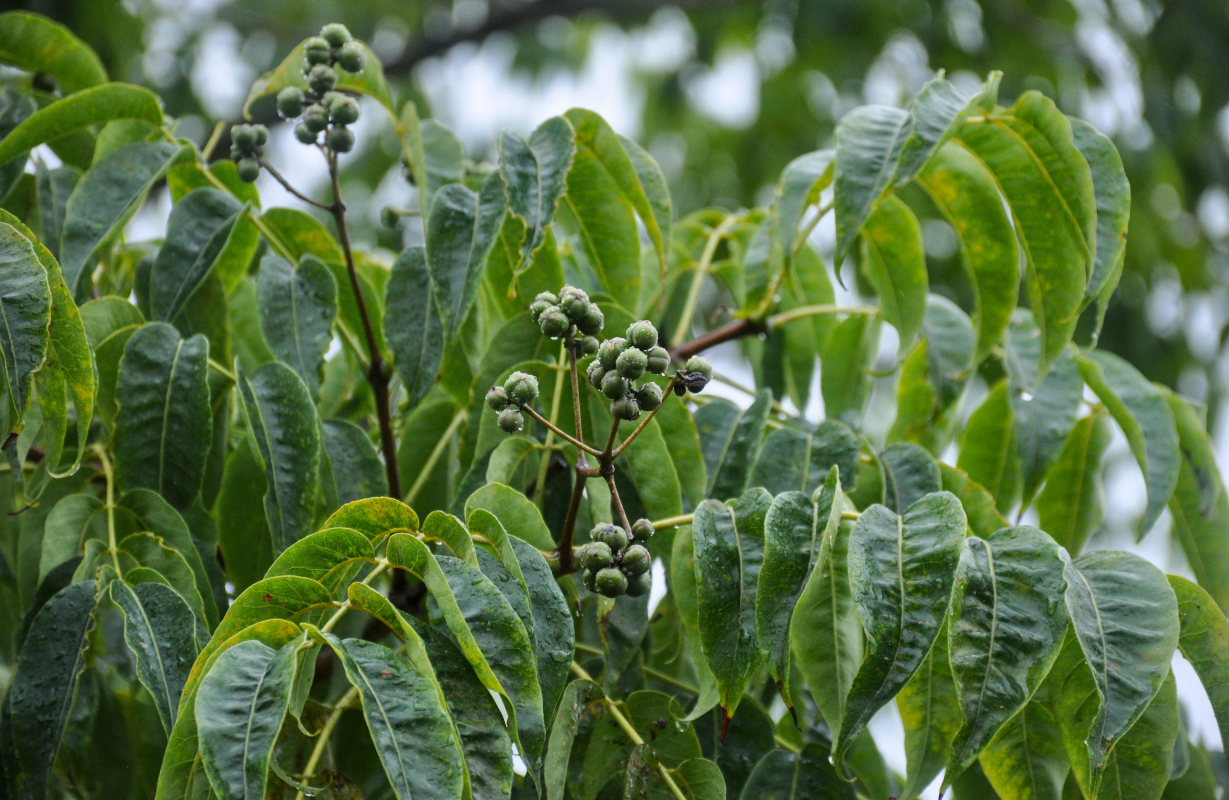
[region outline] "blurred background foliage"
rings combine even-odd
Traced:
[[[475,160],[490,155],[500,127],[526,133],[539,121],[574,104],[593,108],[649,148],[665,170],[679,213],[711,205],[738,207],[769,202],[772,181],[795,155],[829,144],[836,120],[859,103],[903,104],[938,69],[971,87],[993,68],[1004,71],[1004,100],[1036,87],[1114,138],[1123,156],[1134,196],[1126,270],[1100,344],[1126,357],[1149,376],[1207,404],[1214,431],[1229,383],[1229,5],[1222,0],[782,0],[684,0],[676,4],[633,0],[31,0],[1,5],[35,11],[62,21],[99,52],[113,78],[156,87],[184,135],[204,143],[215,120],[236,120],[251,80],[326,21],[342,20],[381,57],[396,92],[456,131]],[[386,247],[400,245],[375,224],[379,206],[410,194],[399,176],[391,133],[383,144],[368,145],[347,167],[348,191]],[[955,241],[933,219],[924,224],[936,290],[957,293]],[[257,105],[254,115],[273,122],[272,107]]]

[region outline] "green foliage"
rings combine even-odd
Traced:
[[[1192,663],[1226,729],[1227,498],[1201,411],[1121,358],[1072,341],[1081,323],[1098,329],[1121,271],[1131,192],[1111,141],[1032,90],[1002,107],[997,72],[969,96],[940,74],[906,108],[858,107],[837,124],[833,146],[790,161],[765,208],[676,214],[663,174],[648,153],[592,112],[573,109],[522,137],[505,132],[492,164],[467,156],[456,136],[395,97],[373,52],[330,24],[254,84],[247,109],[276,94],[278,111],[323,140],[332,196],[290,192],[312,211],[263,207],[248,178],[285,181],[261,124],[232,127],[235,162],[211,163],[146,89],[111,83],[86,45],[52,22],[22,13],[0,15],[0,62],[58,80],[62,97],[17,81],[30,99],[0,137],[0,159],[30,170],[0,202],[0,340],[6,467],[0,479],[0,727],[0,783],[12,797],[195,797],[606,798],[914,797],[936,777],[959,798],[1167,797],[1206,780],[1213,758],[1182,728],[1170,664],[1177,651]],[[347,213],[340,180],[357,94],[385,107],[420,212],[420,229],[373,245]],[[1102,462],[1116,427],[1145,476],[1144,533],[1168,510],[1197,582],[1170,575],[1124,551],[1082,552],[1101,527]],[[966,282],[954,300],[940,294],[927,242],[941,220],[954,232]],[[889,770],[867,723],[893,700],[904,724],[906,776]],[[164,178],[172,205],[160,240],[126,240],[127,221],[157,211]],[[87,145],[49,171],[39,153],[73,138]],[[812,226],[834,214],[835,253],[817,249]],[[898,335],[897,353],[880,352],[887,325]],[[1006,523],[1035,511],[1039,526]],[[747,365],[754,386],[732,380]]]

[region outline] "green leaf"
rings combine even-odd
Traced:
[[[949,655],[947,622],[945,623],[929,653],[918,670],[895,697],[904,730],[904,742],[908,779],[898,795],[903,800],[918,797],[944,767],[952,753],[952,741],[964,722]]]
[[[708,465],[708,472],[711,477],[707,495],[719,499],[736,497],[742,493],[747,481],[747,467],[760,445],[760,441],[770,408],[771,393],[765,389],[759,393],[753,403],[733,420],[723,438],[709,443],[702,437],[707,461],[710,446],[716,456]]]
[[[467,517],[476,509],[485,509],[495,516],[508,530],[515,531],[517,536],[538,548],[549,550],[554,548],[554,542],[539,509],[523,494],[507,486],[499,484],[488,484],[470,495],[465,502],[465,513]]]
[[[838,469],[834,467],[813,500],[801,492],[788,492],[775,496],[765,518],[763,558],[755,599],[755,623],[757,644],[786,705],[792,707],[789,689],[790,665],[789,633],[797,604],[813,568],[818,560],[825,541],[831,540],[848,504],[841,490]]]
[[[1073,144],[1070,124],[1049,99],[1034,91],[1023,93],[1012,108],[963,125],[958,138],[994,174],[1012,212],[1024,252],[1029,299],[1042,335],[1038,371],[1043,375],[1069,342],[1084,301],[1084,289],[1092,266],[1096,212],[1089,165]]]
[[[1019,248],[1015,234],[992,175],[983,163],[958,144],[948,143],[936,152],[918,178],[918,183],[928,194],[944,218],[953,228],[960,242],[962,262],[972,281],[975,301],[974,318],[978,334],[975,361],[980,363],[1003,338],[1016,305],[1019,280]]]
[[[962,94],[952,82],[946,80],[942,72],[926,84],[910,103],[908,110],[912,117],[909,137],[903,148],[892,179],[896,186],[901,186],[911,179],[929,163],[929,159],[954,135],[966,119],[976,111],[993,111],[1002,74],[996,71],[990,74],[979,92],[970,98]]]
[[[1011,509],[1019,493],[1021,477],[1021,468],[1015,436],[1014,422],[1007,381],[1000,381],[992,389],[984,401],[971,415],[964,429],[959,457],[956,466],[967,473],[970,478],[983,486],[994,498],[997,508]]]
[[[772,497],[763,489],[753,489],[728,505],[708,499],[697,508],[693,525],[700,639],[704,654],[717,681],[721,704],[726,716],[732,715],[762,658],[756,635],[756,592],[764,556],[765,519]]]
[[[340,246],[323,223],[304,211],[291,208],[270,208],[261,215],[266,237],[271,235],[281,246],[277,248],[279,252],[287,251],[292,254],[296,263],[306,255],[312,255],[329,264],[338,264],[344,269],[344,254]]]
[[[164,729],[168,735],[173,728],[180,696],[198,648],[195,636],[196,624],[193,612],[175,591],[158,583],[140,583],[132,587],[120,580],[110,583],[110,596],[123,613],[125,642],[135,659],[138,679],[152,696]]]
[[[910,208],[895,196],[884,199],[867,218],[862,230],[863,256],[862,263],[871,284],[879,298],[883,318],[898,330],[901,350],[908,348],[921,328],[926,311],[928,280],[919,224]]]
[[[53,256],[58,250],[63,228],[67,200],[80,178],[81,173],[73,167],[66,166],[48,170],[39,159],[35,163],[37,182],[37,191],[39,206],[39,226],[46,247]]]
[[[48,328],[51,320],[52,302],[47,273],[37,257],[31,244],[19,230],[0,221],[0,322],[4,322],[0,334],[0,350],[2,354],[11,432],[21,431],[25,414],[31,402],[34,373],[43,365],[48,347]]]
[[[386,291],[385,320],[385,336],[394,358],[394,366],[408,393],[408,406],[413,407],[435,384],[443,357],[444,345],[443,330],[438,311],[432,299],[430,276],[423,247],[411,247],[402,251],[394,263]]]
[[[992,497],[986,489],[970,479],[966,473],[953,467],[940,463],[940,471],[942,478],[942,488],[956,495],[965,509],[970,529],[974,535],[984,536],[1003,527],[1007,527],[1007,523],[998,510]]]
[[[521,264],[530,265],[534,254],[543,244],[559,200],[566,188],[566,176],[576,149],[572,124],[564,117],[555,116],[545,121],[532,133],[528,142],[509,132],[502,133],[499,140],[499,171],[504,181],[509,210],[526,224],[526,236],[522,247]]]
[[[253,583],[235,599],[194,664],[187,686],[191,688],[199,682],[214,655],[224,649],[230,639],[250,627],[269,620],[288,620],[297,619],[312,621],[323,611],[332,611],[334,604],[331,593],[318,581],[298,576],[276,576]]]
[[[28,72],[42,72],[51,75],[65,92],[71,93],[106,82],[107,74],[98,56],[66,27],[44,16],[22,11],[12,11],[0,15],[0,60]]]
[[[1148,532],[1168,503],[1177,484],[1181,465],[1178,435],[1173,414],[1162,391],[1151,383],[1126,361],[1108,352],[1094,351],[1079,359],[1079,369],[1085,380],[1105,405],[1122,430],[1143,473],[1147,490],[1147,504],[1139,529],[1140,536]]]
[[[1116,744],[1145,711],[1169,672],[1169,665],[1178,642],[1179,626],[1177,601],[1163,574],[1154,566],[1136,555],[1118,551],[1090,552],[1068,563],[1065,572],[1067,587],[1065,598],[1078,642],[1089,667],[1100,700],[1098,712],[1087,727],[1081,724],[1080,741],[1086,743],[1094,788]],[[1082,756],[1076,765],[1077,775],[1084,763]],[[1060,721],[1065,725],[1065,716],[1060,710]]]
[[[1103,456],[1111,441],[1112,433],[1107,414],[1103,411],[1097,411],[1076,423],[1050,471],[1046,482],[1037,498],[1036,504],[1040,527],[1071,553],[1079,554],[1088,536],[1102,524],[1102,514],[1098,476]]]
[[[1167,391],[1165,395],[1175,420],[1181,455],[1178,481],[1169,504],[1173,520],[1172,535],[1180,542],[1191,570],[1199,584],[1207,590],[1222,610],[1229,609],[1229,549],[1224,540],[1224,532],[1229,529],[1229,501],[1216,460],[1213,444],[1197,411],[1187,402]]]
[[[797,231],[806,209],[816,201],[820,192],[832,181],[834,150],[827,149],[811,152],[797,158],[787,164],[780,177],[776,189],[773,208],[773,228],[777,244],[788,261],[794,258]]]
[[[965,720],[953,742],[946,773],[954,778],[970,765],[1002,725],[1026,705],[1047,674],[1061,646],[1067,625],[1066,610],[1059,601],[1065,590],[1063,554],[1056,542],[1039,530],[1025,525],[998,530],[984,539],[973,536],[966,541],[952,599],[952,614],[948,629],[951,666]]]
[[[1168,580],[1177,597],[1179,621],[1179,649],[1193,667],[1209,697],[1223,741],[1229,739],[1229,622],[1208,593],[1194,583],[1179,576],[1169,575]]]
[[[219,655],[201,681],[193,703],[203,767],[215,792],[224,800],[264,797],[274,756],[273,750],[289,705],[292,684],[294,680],[296,643],[291,642],[276,650],[257,640],[240,641]]]
[[[396,499],[384,497],[374,497],[346,504],[331,515],[321,527],[347,527],[365,533],[373,542],[391,533],[399,531],[418,531],[420,526],[417,514],[408,506]]]
[[[649,422],[624,453],[626,473],[631,479],[646,515],[653,518],[661,518],[683,513],[682,489],[676,468],[659,425]]]
[[[843,781],[834,770],[825,747],[821,743],[811,742],[798,753],[780,748],[773,749],[761,759],[747,780],[741,795],[741,800],[852,800],[857,797],[853,784]]]
[[[916,444],[900,442],[889,445],[878,455],[883,477],[884,505],[897,513],[902,513],[921,498],[942,488],[941,474],[937,462],[925,449]]]
[[[199,334],[185,340],[169,323],[155,322],[142,327],[128,339],[120,365],[116,396],[118,404],[115,432],[115,458],[118,481],[127,489],[147,488],[155,491],[177,508],[186,509],[200,491],[204,474],[204,463],[211,444],[212,426],[208,380],[208,342]]]
[[[117,234],[142,204],[152,188],[176,162],[191,157],[191,149],[172,142],[136,142],[109,154],[95,162],[77,184],[67,203],[59,256],[65,282],[76,298],[83,299],[91,280],[92,265],[91,260],[101,245]]]
[[[338,505],[388,493],[386,471],[377,451],[367,432],[354,423],[344,420],[331,419],[323,421],[321,430],[324,451],[321,465],[326,494],[336,495]]]
[[[838,467],[840,475],[850,480],[856,479],[856,467],[859,454],[858,441],[848,426],[835,420],[825,420],[818,425],[812,434],[792,428],[782,428],[772,431],[764,438],[756,457],[749,481],[750,486],[762,486],[774,495],[789,491],[800,491],[807,495],[814,494],[819,488],[832,467]]]
[[[297,268],[271,252],[263,258],[256,279],[256,289],[260,307],[261,330],[268,345],[277,358],[291,367],[306,385],[312,397],[318,396],[321,382],[324,356],[331,342],[331,328],[336,317],[338,288],[331,272],[319,259],[309,256],[303,258]]]
[[[913,122],[909,113],[896,108],[869,105],[859,107],[842,117],[836,128],[835,179],[834,205],[836,222],[836,248],[834,263],[838,269],[855,238],[876,204],[890,185]]]
[[[615,133],[599,114],[575,107],[564,114],[574,128],[576,153],[567,180],[567,194],[564,201],[576,220],[581,223],[581,236],[586,252],[602,283],[626,309],[640,310],[649,299],[641,289],[643,278],[632,210],[639,217],[649,235],[663,276],[667,265],[667,248],[671,239],[672,207],[665,180],[656,163],[635,143]],[[610,213],[602,214],[602,192],[607,192],[604,202]]]
[[[517,537],[508,537],[524,578],[532,607],[534,644],[538,659],[538,673],[543,699],[543,710],[547,715],[553,711],[566,684],[575,650],[575,629],[571,608],[542,553],[534,546]]]
[[[213,508],[214,517],[219,521],[219,544],[228,577],[238,593],[262,578],[273,559],[272,541],[263,506],[266,484],[263,466],[252,442],[246,438],[239,442],[227,457],[221,487]]]
[[[601,689],[595,682],[584,680],[577,680],[568,684],[564,690],[551,726],[544,762],[544,779],[547,800],[564,800],[573,745],[581,728],[582,721],[591,707],[604,697]]]
[[[429,209],[435,193],[445,185],[463,181],[465,174],[465,154],[463,145],[451,130],[437,121],[428,119],[421,123],[422,161],[425,165],[425,179],[416,181],[420,194],[420,204],[423,209]]]
[[[1100,318],[1121,272],[1126,246],[1126,235],[1130,215],[1131,191],[1121,158],[1112,141],[1088,123],[1080,119],[1068,118],[1071,125],[1073,143],[1087,162],[1091,171],[1096,210],[1095,259],[1086,289],[1086,302],[1098,299]]]
[[[14,746],[29,796],[39,798],[46,796],[46,785],[59,748],[82,671],[88,638],[95,622],[97,583],[93,579],[69,585],[57,593],[37,612],[20,652],[7,696]]]
[[[303,68],[306,62],[304,41],[297,45],[276,67],[257,78],[244,101],[243,116],[250,120],[252,105],[262,97],[275,94],[287,86],[295,86],[306,91],[308,87]],[[336,90],[363,94],[371,97],[381,104],[396,121],[396,114],[380,60],[363,42],[355,40],[365,54],[365,67],[362,73],[354,73],[338,68]]]
[[[853,315],[840,322],[820,357],[823,368],[821,372],[821,388],[826,418],[839,420],[854,427],[860,424],[862,409],[870,394],[871,384],[870,366],[877,352],[879,327],[874,317],[863,315]]]
[[[833,751],[834,761],[841,770],[845,755],[872,715],[895,695],[917,671],[932,646],[946,612],[966,529],[966,517],[956,497],[944,491],[923,496],[900,516],[877,504],[863,511],[850,534],[849,571],[853,598],[862,618],[867,637],[867,651],[852,684]]]
[[[540,765],[545,736],[541,691],[536,668],[536,658],[525,627],[501,593],[477,568],[452,556],[433,556],[423,543],[411,535],[395,534],[389,541],[387,556],[391,562],[412,572],[424,582],[439,607],[444,620],[483,685],[506,698],[510,704],[510,721],[515,728],[520,749],[532,775],[536,775]]]
[[[372,542],[362,533],[351,528],[335,527],[324,529],[308,535],[294,543],[280,554],[269,567],[266,573],[267,578],[283,575],[291,575],[308,578],[318,582],[332,593],[336,593],[350,582],[365,563],[374,563],[375,557]]]
[[[326,633],[324,638],[340,659],[349,682],[358,689],[369,731],[395,796],[401,800],[413,798],[437,798],[447,800],[463,796],[466,782],[465,762],[443,697],[434,676],[405,656],[380,644],[359,639],[341,639]]]
[[[485,181],[477,194],[460,184],[448,184],[434,195],[426,223],[425,255],[432,291],[443,328],[445,341],[450,341],[455,337],[476,297],[483,269],[504,219],[506,202],[499,174],[492,173]]]
[[[188,557],[161,537],[145,530],[127,535],[117,544],[116,553],[121,565],[121,574],[131,583],[138,583],[138,578],[130,576],[134,573],[139,577],[138,569],[153,570],[158,576],[157,582],[173,590],[187,605],[200,621],[198,632],[202,641],[207,639],[206,624],[216,620],[216,613],[207,617],[203,597],[196,585],[194,572],[187,559],[195,554],[194,549]]]
[[[278,361],[261,366],[251,377],[239,374],[239,384],[249,425],[264,465],[267,484],[264,505],[275,549],[283,550],[308,532],[312,526],[315,488],[319,465],[320,431],[313,402],[304,383],[291,368]]]
[[[7,162],[36,146],[89,126],[117,119],[139,119],[158,127],[162,126],[162,112],[160,103],[156,95],[144,88],[122,83],[108,83],[79,91],[51,103],[24,120],[0,141],[0,164]]]
[[[228,194],[213,188],[201,188],[191,192],[176,204],[168,221],[166,239],[154,260],[149,277],[149,302],[151,318],[172,322],[209,276],[235,230],[236,223],[244,213],[244,207]]]
[[[1070,768],[1059,727],[1044,691],[1044,689],[1016,715],[1003,726],[982,752],[979,763],[988,781],[1002,800],[1062,800],[1063,786]]]

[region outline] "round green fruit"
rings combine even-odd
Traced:
[[[278,92],[276,101],[278,113],[284,118],[289,119],[297,118],[303,111],[305,99],[302,90],[293,86],[288,86]]]
[[[644,518],[640,518],[633,523],[631,532],[636,541],[646,541],[652,537],[655,531],[651,520]]]
[[[233,144],[242,151],[253,151],[257,146],[257,134],[254,126],[245,124],[238,124],[231,127],[231,139]]]
[[[647,357],[644,352],[633,347],[628,347],[618,357],[616,361],[616,368],[623,377],[634,381],[644,375],[647,367]]]
[[[612,400],[618,400],[622,399],[626,396],[628,389],[626,381],[618,372],[610,371],[604,375],[601,385],[601,391],[608,398]]]
[[[361,73],[365,67],[366,55],[361,45],[356,41],[351,41],[342,45],[338,50],[337,57],[339,66],[346,71],[353,73]]]
[[[509,406],[509,395],[503,387],[495,386],[490,388],[486,394],[485,399],[488,408],[494,411],[501,411]]]
[[[649,592],[652,586],[652,577],[651,572],[646,572],[630,578],[627,585],[626,594],[631,597],[638,597]]]
[[[624,571],[630,576],[640,575],[648,571],[652,563],[651,555],[645,547],[637,544],[629,546],[623,553],[621,564]]]
[[[605,369],[610,370],[615,369],[618,357],[626,345],[626,341],[620,337],[616,337],[602,342],[599,346],[597,357],[600,362]]]
[[[321,95],[335,88],[337,81],[337,73],[332,67],[326,64],[315,64],[306,75],[309,89],[317,94]]]
[[[308,39],[304,45],[306,63],[309,67],[317,65],[327,65],[331,60],[331,46],[326,40],[318,36]]]
[[[507,433],[516,433],[523,429],[524,425],[524,419],[523,415],[518,409],[508,407],[499,412],[497,421],[500,428]]]
[[[596,389],[600,389],[604,378],[607,373],[607,371],[598,360],[592,361],[587,369],[587,378],[592,386]]]
[[[629,541],[628,533],[620,527],[612,524],[604,526],[601,535],[601,541],[605,543],[613,553],[619,551],[626,547]]]
[[[577,327],[583,333],[587,335],[596,335],[600,333],[605,324],[604,315],[600,308],[594,303],[590,303],[587,308],[585,315],[577,321]]]
[[[594,355],[597,351],[599,346],[598,340],[593,336],[584,336],[577,342],[577,349],[578,357],[582,358]]]
[[[527,373],[518,371],[511,374],[505,382],[503,388],[512,402],[518,405],[528,405],[533,403],[539,395],[539,385],[536,377]]]
[[[608,567],[597,572],[595,582],[597,592],[608,597],[616,597],[625,593],[628,586],[628,579],[619,569]]]
[[[626,396],[611,402],[611,412],[614,417],[621,420],[630,421],[637,419],[641,415],[641,410],[639,404],[633,396]]]
[[[659,346],[653,346],[647,353],[647,371],[659,375],[664,375],[669,368],[670,360],[669,352],[663,347]]]
[[[360,108],[357,100],[348,96],[342,95],[329,104],[330,119],[335,125],[342,126],[351,124],[357,121],[360,115]]]
[[[238,176],[242,181],[249,183],[255,182],[259,176],[261,167],[260,162],[252,158],[241,158],[236,164]]]
[[[542,312],[538,319],[539,326],[543,334],[552,339],[556,339],[565,335],[571,324],[566,314],[557,306],[553,306]]]
[[[328,43],[329,47],[339,48],[351,41],[352,36],[347,27],[343,24],[334,22],[324,25],[320,32],[319,36]]]
[[[327,109],[322,105],[317,103],[313,103],[304,110],[301,125],[314,134],[318,134],[327,128],[329,116]]]
[[[613,553],[610,547],[604,542],[590,542],[585,548],[582,560],[584,568],[596,571],[613,565]]]
[[[355,141],[354,133],[348,129],[343,127],[336,127],[331,129],[326,133],[325,140],[326,146],[331,150],[338,153],[344,153],[349,152],[353,148]]]
[[[662,404],[663,394],[661,388],[657,385],[651,382],[647,382],[635,390],[635,398],[643,411],[654,411]]]
[[[627,339],[636,347],[643,351],[648,351],[658,344],[658,332],[651,322],[647,320],[640,320],[629,326],[626,333]]]

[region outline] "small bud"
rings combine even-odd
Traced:
[[[571,324],[565,313],[557,306],[552,306],[542,312],[538,319],[539,326],[543,334],[552,339],[560,338],[566,334]]]
[[[277,111],[283,118],[290,119],[296,118],[302,114],[304,107],[304,94],[298,87],[288,86],[277,93]]]
[[[331,47],[327,41],[319,36],[308,39],[304,44],[306,65],[305,74],[312,66],[319,65],[327,65],[331,60]]]
[[[350,41],[340,47],[337,54],[338,62],[342,69],[352,73],[361,73],[365,67],[366,55],[362,46],[356,41]]]
[[[559,299],[553,292],[541,292],[535,296],[534,301],[536,302],[541,301],[546,303],[549,305],[556,305],[559,303]]]
[[[596,592],[608,597],[616,597],[625,593],[628,586],[628,579],[619,569],[608,567],[597,572],[595,580]]]
[[[560,290],[559,294],[560,304],[570,298],[576,298],[588,304],[589,298],[586,292],[578,287],[566,283]]]
[[[652,537],[655,531],[651,520],[644,518],[640,518],[632,524],[632,534],[636,541],[647,541]]]
[[[596,571],[585,569],[582,574],[582,581],[585,587],[591,592],[596,592],[596,584],[595,580],[596,576]]]
[[[338,153],[344,153],[348,152],[353,148],[355,141],[355,137],[352,131],[343,127],[336,127],[331,129],[326,133],[325,140],[326,146],[331,150]]]
[[[318,134],[327,128],[329,115],[327,109],[321,104],[315,103],[308,106],[303,113],[302,124],[306,129],[314,134]]]
[[[629,421],[637,419],[641,413],[640,407],[634,396],[628,396],[612,401],[611,412],[614,417],[618,419]]]
[[[329,47],[339,48],[351,41],[352,37],[350,32],[344,24],[334,22],[324,25],[320,32],[319,36],[328,43]]]
[[[297,140],[304,144],[313,144],[317,141],[318,133],[314,131],[305,122],[301,122],[294,127],[294,134]]]
[[[604,543],[614,552],[620,551],[627,546],[629,539],[627,534],[621,527],[611,524],[603,525],[601,540]]]
[[[567,296],[560,301],[560,306],[572,322],[578,323],[585,318],[589,311],[590,305],[587,297],[582,297],[572,294]]]
[[[503,388],[510,400],[517,405],[530,405],[537,399],[539,392],[539,385],[536,377],[527,373],[518,371],[511,374],[504,384]]]
[[[489,408],[494,411],[501,411],[509,405],[509,397],[507,392],[503,387],[493,386],[487,392],[485,398],[486,403]]]
[[[604,542],[591,542],[585,547],[582,559],[584,568],[596,571],[610,566],[613,562],[613,553],[610,547]]]
[[[608,370],[613,370],[616,366],[618,356],[624,349],[622,345],[626,342],[621,338],[616,337],[605,341],[600,344],[597,354],[597,358],[604,368]]]
[[[633,345],[646,353],[658,344],[658,332],[651,322],[647,320],[641,320],[634,323],[627,329],[626,336]]]
[[[251,129],[255,138],[255,143],[256,147],[263,147],[268,143],[270,134],[268,128],[262,124],[252,124]]]
[[[523,429],[524,425],[524,418],[522,413],[518,410],[514,408],[506,408],[498,413],[498,425],[505,433],[516,433]]]
[[[586,335],[596,335],[600,333],[605,324],[604,315],[600,308],[594,303],[589,303],[585,314],[576,323],[579,330]]]
[[[623,398],[627,393],[628,389],[626,381],[617,371],[608,371],[602,379],[601,388],[602,393],[608,398],[612,400],[617,400]]]
[[[589,383],[596,389],[601,389],[603,380],[607,371],[596,358],[595,360],[590,363],[586,373]]]
[[[335,125],[342,126],[352,124],[358,120],[360,113],[360,108],[357,100],[348,96],[338,94],[328,105],[331,120]]]
[[[250,152],[254,150],[257,146],[257,134],[253,126],[245,124],[238,124],[231,127],[231,138],[234,146],[241,151]]]
[[[308,84],[310,89],[317,94],[323,94],[331,90],[336,86],[337,80],[337,73],[332,67],[326,64],[317,64],[312,66],[307,75]]]
[[[251,158],[241,158],[236,164],[238,176],[242,181],[249,183],[255,182],[259,176],[261,166],[258,160]]]
[[[626,594],[630,597],[638,597],[649,592],[652,586],[652,577],[651,572],[646,572],[629,578],[626,590]]]
[[[648,360],[646,370],[654,374],[664,375],[669,368],[670,360],[669,352],[663,347],[659,346],[654,346],[647,353]]]
[[[645,372],[647,365],[647,357],[642,351],[632,347],[628,347],[619,356],[616,362],[616,368],[622,376],[630,380],[639,379]]]
[[[640,575],[648,571],[652,563],[652,559],[648,550],[640,545],[631,545],[623,552],[621,564],[624,571],[630,576]]]
[[[604,541],[604,536],[607,529],[615,527],[610,523],[599,522],[593,526],[590,532],[590,541]]]
[[[543,300],[535,300],[530,306],[530,313],[535,322],[538,322],[541,315],[544,311],[552,307],[553,304]]]
[[[658,408],[662,404],[663,394],[661,388],[656,384],[650,382],[646,382],[635,390],[635,397],[642,410],[647,411],[652,411]]]
[[[599,346],[598,340],[593,336],[585,336],[578,341],[577,347],[578,357],[582,358],[594,355],[597,351]]]

